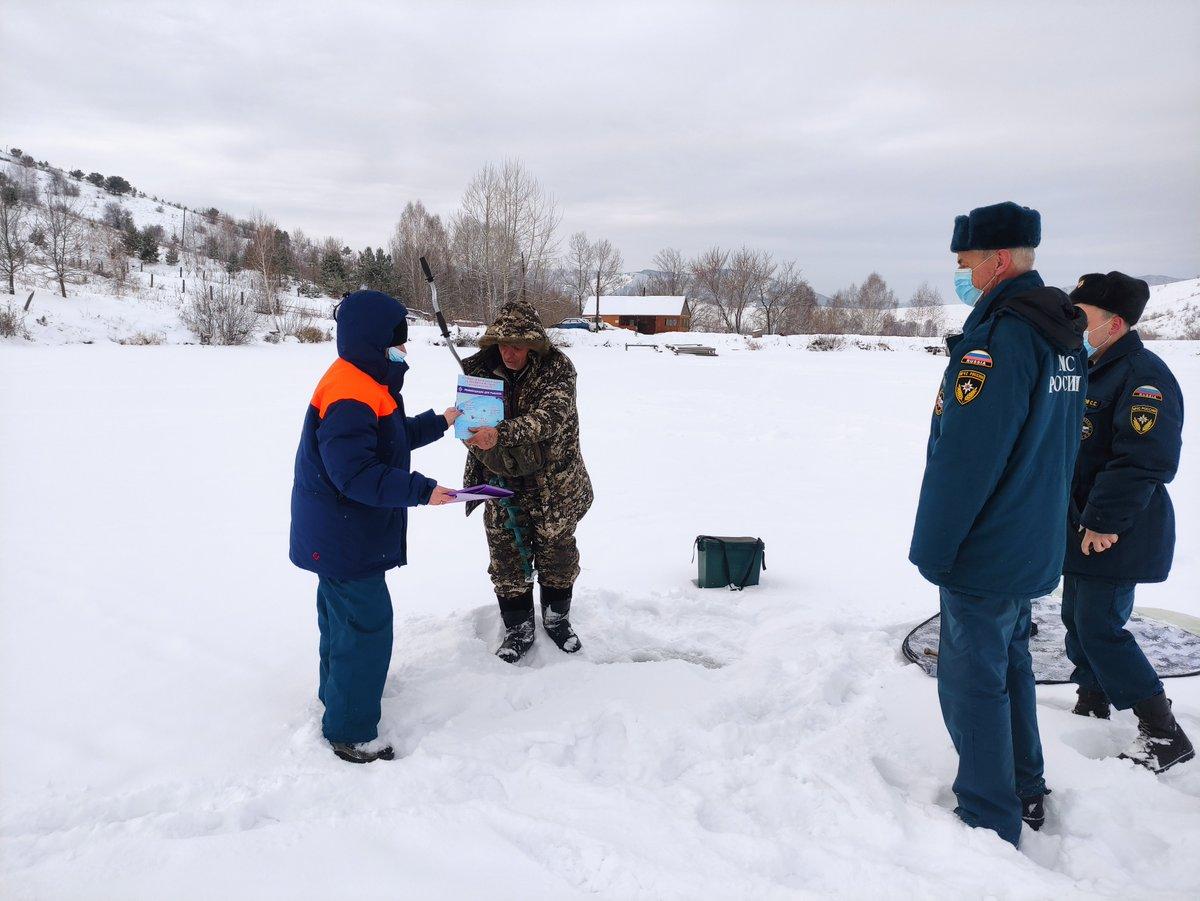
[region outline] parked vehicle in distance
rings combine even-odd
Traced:
[[[594,324],[585,318],[577,317],[566,318],[551,326],[551,328],[566,329],[579,329],[591,331],[594,330]]]

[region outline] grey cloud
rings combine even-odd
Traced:
[[[9,0],[2,23],[4,116],[0,139],[65,165],[121,173],[149,192],[246,214],[258,208],[312,235],[337,234],[356,246],[384,242],[404,202],[417,198],[448,214],[474,170],[487,161],[519,156],[563,204],[565,228],[613,238],[631,268],[648,265],[653,252],[669,243],[691,254],[712,243],[752,243],[798,261],[819,290],[830,292],[877,269],[904,294],[927,278],[949,293],[948,237],[953,214],[1008,198],[1040,208],[1046,220],[1041,269],[1052,283],[1069,284],[1080,271],[1115,268],[1190,276],[1200,269],[1200,60],[1200,8],[1188,3],[938,4],[643,3],[637,4],[461,3],[457,4],[37,3]]]

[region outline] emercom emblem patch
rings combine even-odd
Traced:
[[[1085,441],[1092,436],[1094,429],[1093,424],[1089,418],[1084,417],[1082,421],[1082,428],[1081,441]]]
[[[1146,435],[1156,424],[1158,413],[1158,408],[1148,405],[1134,405],[1131,409],[1131,426],[1139,436]]]
[[[955,398],[960,405],[967,405],[978,397],[986,380],[986,374],[977,370],[961,370],[957,377],[955,385]]]
[[[944,409],[944,389],[940,386],[935,401],[934,414],[937,416],[942,416]]]

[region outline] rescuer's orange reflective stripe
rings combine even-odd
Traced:
[[[363,403],[372,409],[378,418],[383,418],[397,410],[397,403],[390,395],[386,386],[382,385],[350,363],[339,357],[320,380],[311,401],[322,419],[331,405],[341,400],[353,400]]]

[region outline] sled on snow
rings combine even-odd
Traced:
[[[1135,608],[1126,627],[1133,635],[1160,678],[1176,678],[1200,675],[1200,619],[1180,613],[1152,608]],[[1029,640],[1035,678],[1038,684],[1066,684],[1074,668],[1066,654],[1065,645],[1066,630],[1061,618],[1061,604],[1048,596],[1032,601],[1032,618],[1038,630]],[[936,677],[940,626],[940,612],[919,624],[904,639],[901,650],[907,660],[920,666],[928,675]]]

